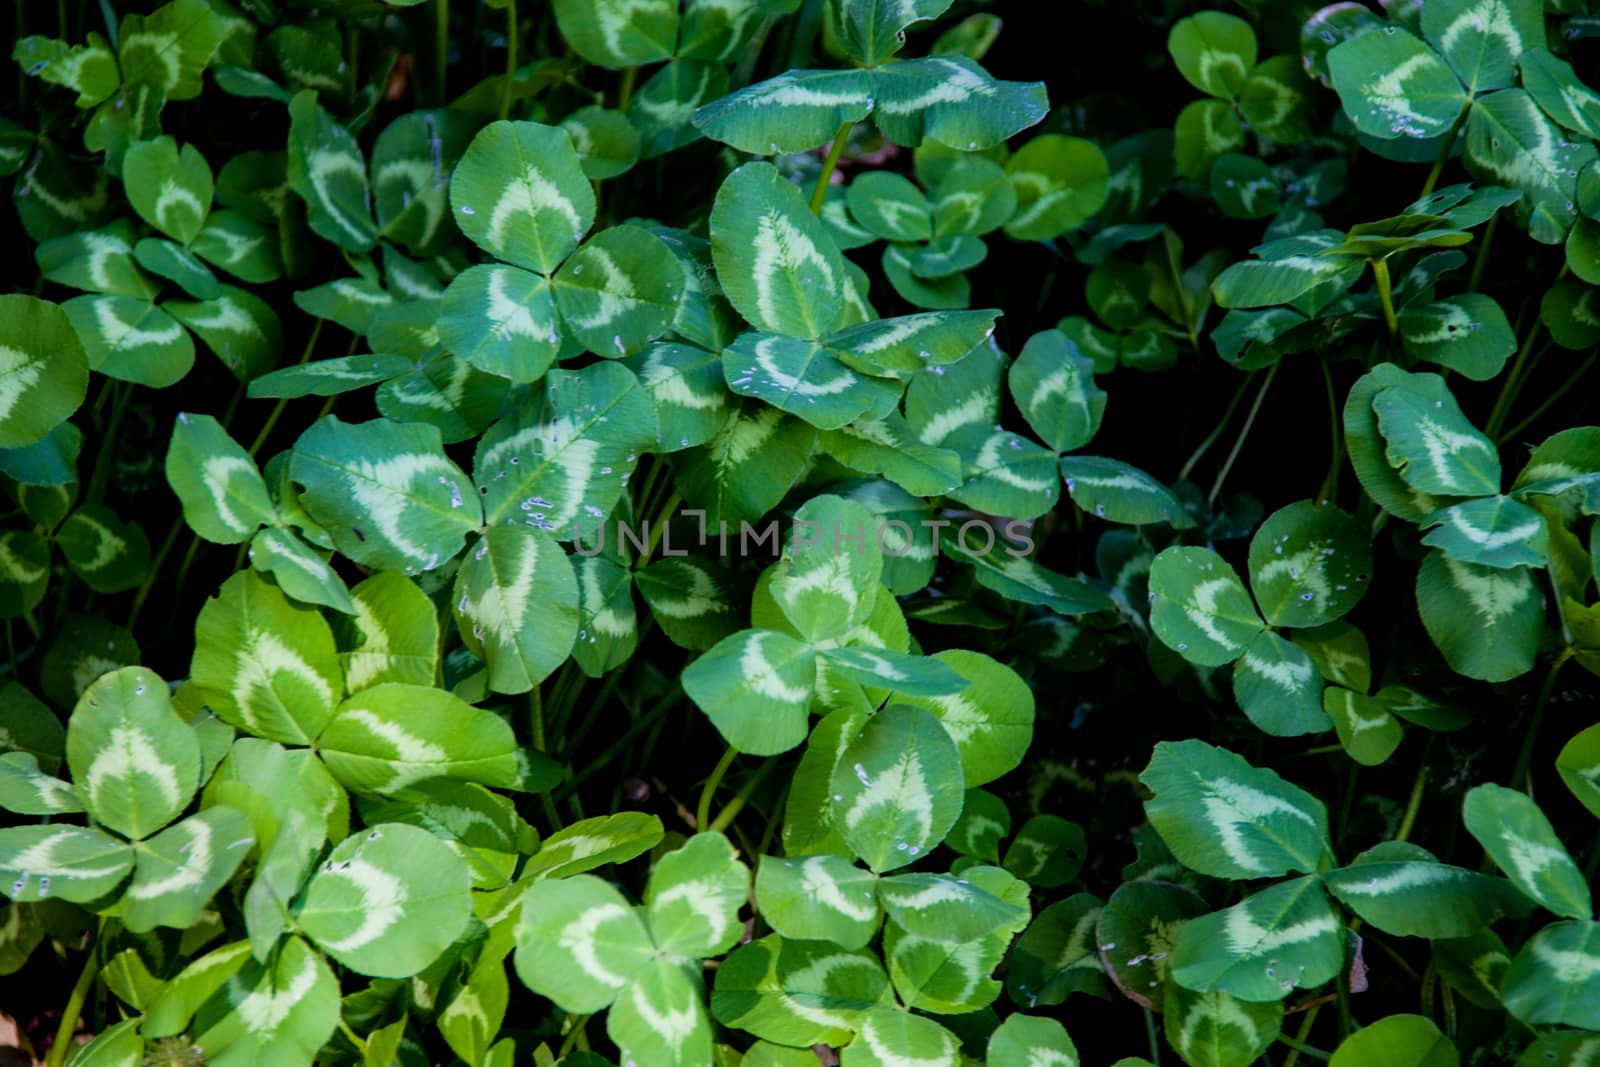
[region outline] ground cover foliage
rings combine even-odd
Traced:
[[[1600,427],[1590,426],[1600,314],[1598,15],[1585,0],[1035,4],[924,0],[65,1],[17,4],[0,157],[11,197],[0,325],[0,606],[8,652],[0,702],[0,1004],[47,1063],[845,1067],[1583,1064],[1600,1048],[1600,935],[1590,890],[1599,856]]]

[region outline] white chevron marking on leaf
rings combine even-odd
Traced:
[[[586,911],[562,929],[558,935],[558,942],[571,953],[575,961],[587,976],[610,988],[621,989],[628,979],[613,972],[602,963],[596,954],[595,933],[604,924],[631,917],[632,913],[624,906],[614,903],[602,903]]]
[[[797,704],[808,700],[811,694],[811,686],[793,686],[783,681],[776,669],[766,658],[762,650],[762,645],[768,635],[757,633],[751,633],[740,656],[740,668],[751,691],[761,697],[787,704]]]
[[[244,1023],[247,1030],[254,1034],[275,1034],[284,1023],[295,1006],[307,996],[315,985],[318,975],[316,957],[308,952],[302,959],[301,966],[281,989],[274,989],[270,983],[254,990],[248,990],[237,975],[229,979],[230,992],[237,1003],[234,1011]]]
[[[357,856],[322,872],[319,878],[337,878],[347,880],[360,891],[362,898],[361,924],[351,933],[336,939],[322,938],[321,944],[332,951],[349,951],[371,944],[401,919],[409,895],[401,879],[366,860]]]
[[[198,887],[202,884],[213,862],[213,829],[204,819],[193,818],[180,825],[187,836],[187,843],[180,851],[184,861],[170,874],[159,880],[142,882],[135,880],[127,894],[133,899],[148,899]]]
[[[105,746],[96,753],[85,779],[86,788],[98,807],[100,794],[108,780],[129,780],[135,777],[144,778],[153,784],[170,806],[181,803],[182,792],[175,767],[164,761],[147,734],[135,725],[119,724],[112,729]]]
[[[802,883],[811,896],[821,905],[860,922],[870,921],[877,915],[877,909],[872,900],[870,889],[864,894],[864,901],[860,903],[853,902],[845,894],[837,882],[827,874],[827,857],[812,855],[801,862]]]

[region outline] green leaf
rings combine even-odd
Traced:
[[[309,314],[319,318],[334,321],[354,333],[363,334],[369,332],[378,311],[393,304],[395,299],[374,281],[364,277],[341,278],[294,294],[295,304]]]
[[[818,343],[771,334],[748,333],[723,351],[723,374],[730,392],[763,400],[824,430],[837,429],[862,418],[880,418],[892,411],[899,399],[901,388],[892,382],[860,375],[839,360],[845,354]]]
[[[956,160],[943,174],[933,188],[931,196],[935,235],[941,237],[957,235],[975,237],[990,233],[1004,225],[1016,211],[1017,192],[1003,167],[989,159],[973,156]]]
[[[575,249],[595,219],[595,197],[569,135],[564,130],[531,122],[501,121],[489,124],[476,134],[451,177],[450,200],[455,219],[464,234],[485,253],[548,276]],[[569,0],[574,5],[596,0]]]
[[[1423,560],[1416,581],[1417,604],[1424,628],[1455,672],[1486,681],[1505,681],[1531,671],[1538,652],[1545,613],[1537,579],[1529,569],[1521,566],[1506,570],[1453,560],[1442,551],[1434,550]]]
[[[1365,271],[1365,261],[1357,256],[1325,253],[1342,243],[1344,235],[1337,232],[1324,230],[1271,241],[1252,249],[1258,258],[1234,263],[1217,276],[1211,287],[1217,303],[1224,308],[1256,308],[1288,303],[1304,298],[1316,301],[1319,307],[1340,295]]]
[[[135,257],[139,265],[158,276],[172,280],[189,295],[200,300],[215,299],[221,295],[221,287],[214,274],[195,253],[172,241],[160,238],[143,238],[135,247]]]
[[[1042,120],[1049,109],[1044,83],[994,80],[982,66],[962,55],[945,55],[891,63],[872,72],[871,84],[876,96],[868,101],[874,121],[885,138],[898,145],[916,147],[928,139],[963,151],[988,151]]]
[[[1103,206],[1110,192],[1110,167],[1100,149],[1088,140],[1048,133],[1030,140],[1006,162],[1006,171],[1016,191],[1017,208],[1005,225],[1005,233],[1018,240],[1049,240],[1081,225]]]
[[[67,314],[56,305],[24,294],[0,295],[0,321],[6,322],[6,340],[0,343],[0,448],[17,448],[37,443],[78,408],[87,393],[88,363],[84,348]]]
[[[1197,993],[1170,982],[1166,987],[1163,1008],[1165,1032],[1168,1040],[1187,1063],[1201,1067],[1244,1067],[1255,1062],[1273,1043],[1281,1032],[1284,1010],[1281,1002],[1250,1003],[1219,992]],[[1143,1061],[1125,1061],[1134,1065]]]
[[[1028,819],[1008,846],[1003,861],[1006,870],[1036,887],[1055,888],[1064,885],[1077,875],[1087,854],[1087,845],[1082,827],[1058,816],[1040,813]]]
[[[857,70],[788,70],[770,79],[751,85],[693,111],[693,126],[708,137],[747,153],[762,155],[806,151],[828,142],[845,122],[859,122],[873,111],[878,88],[872,72]]]
[[[292,598],[306,604],[320,605],[351,614],[357,612],[345,583],[322,556],[290,531],[280,528],[261,529],[250,539],[249,556],[252,567],[258,571],[270,573],[278,585]]]
[[[303,433],[295,445],[290,463],[291,477],[304,488],[300,499],[315,520],[328,531],[340,552],[355,561],[380,569],[403,569],[413,574],[434,569],[460,551],[466,534],[482,522],[482,510],[469,478],[444,455],[438,430],[430,426],[379,419],[360,424],[345,424],[335,416],[326,416]]]
[[[960,690],[942,695],[896,691],[896,702],[922,708],[934,714],[955,743],[961,759],[963,778],[968,787],[991,781],[1018,766],[1033,737],[1034,697],[1026,683],[1011,669],[981,653],[950,649],[932,657],[964,682]],[[883,675],[883,680],[893,686],[893,676]]]
[[[1180,173],[1196,182],[1208,182],[1213,165],[1223,157],[1245,147],[1246,137],[1244,127],[1233,106],[1226,101],[1217,99],[1202,99],[1190,102],[1178,115],[1174,129],[1176,162]]]
[[[656,235],[639,226],[615,226],[594,236],[568,259],[550,284],[564,324],[575,339],[596,354],[612,358],[630,356],[667,331],[684,292],[683,275],[672,253]]]
[[[136,866],[125,896],[127,907],[123,920],[130,932],[145,933],[159,926],[183,930],[198,922],[203,910],[232,875],[255,842],[248,817],[230,807],[213,806],[136,845]]]
[[[1591,811],[1600,814],[1600,723],[1575,734],[1562,749],[1556,760],[1556,769],[1564,782],[1581,803]]]
[[[434,683],[439,657],[439,628],[435,606],[410,579],[396,572],[384,572],[366,579],[349,591],[356,610],[352,619],[340,621],[336,633],[346,690],[351,694],[385,682],[400,682],[426,686]]]
[[[851,950],[864,948],[878,929],[880,914],[876,891],[877,878],[842,857],[830,855],[815,855],[785,859],[763,855],[755,879],[755,894],[762,917],[778,933],[789,939],[826,941]]]
[[[986,1055],[989,1063],[1037,1064],[1041,1067],[1078,1067],[1077,1050],[1065,1028],[1054,1019],[1017,1014],[1009,1016],[989,1037]]]
[[[1440,51],[1467,89],[1474,94],[1515,85],[1519,57],[1544,51],[1545,41],[1543,11],[1537,0],[1443,0],[1423,7],[1422,29],[1428,41]]]
[[[850,1041],[865,1014],[877,1005],[893,1003],[888,980],[875,956],[867,951],[848,951],[824,941],[788,941],[774,934],[735,949],[717,970],[710,1002],[711,1014],[719,1021],[780,1045],[803,1046],[815,1043],[842,1045]]]
[[[1468,792],[1463,811],[1465,825],[1516,887],[1536,903],[1559,916],[1588,919],[1593,913],[1589,887],[1537,804],[1524,793],[1487,783]]]
[[[1387,445],[1388,461],[1408,484],[1426,493],[1442,495],[1477,496],[1499,492],[1501,475],[1499,456],[1493,444],[1467,420],[1449,392],[1429,402],[1420,391],[1403,386],[1382,389],[1371,400]]]
[[[1463,157],[1469,171],[1482,182],[1509,186],[1525,194],[1518,211],[1526,216],[1529,236],[1548,245],[1562,242],[1577,214],[1574,205],[1577,172],[1596,159],[1595,147],[1588,140],[1570,141],[1539,109],[1530,95],[1519,89],[1510,89],[1475,99],[1466,128]]]
[[[712,252],[721,284],[731,304],[758,328],[794,337],[815,338],[823,335],[843,303],[840,289],[843,269],[838,250],[823,225],[812,216],[800,192],[767,163],[756,162],[737,169],[723,183],[716,196],[711,217]]]
[[[509,725],[493,712],[474,708],[444,690],[398,683],[384,683],[362,690],[342,702],[317,743],[330,772],[347,788],[355,792],[390,795],[415,782],[442,776],[503,788],[515,787],[520,779],[517,746]]]
[[[187,806],[199,786],[199,747],[193,733],[173,709],[165,682],[145,668],[128,667],[103,675],[85,690],[69,722],[66,743],[67,762],[89,814],[110,829],[134,839],[144,838],[168,823]]]
[[[706,511],[705,523],[743,523],[761,516],[777,505],[806,471],[817,443],[816,431],[807,423],[763,404],[747,403],[724,422],[716,437],[703,448],[687,453],[681,463],[674,464],[677,488],[688,504]],[[777,539],[775,528],[770,538]]]
[[[167,301],[161,308],[200,337],[241,382],[247,382],[271,369],[281,356],[283,341],[282,325],[277,315],[268,304],[250,292],[224,284],[220,299],[202,302]]]
[[[567,878],[609,863],[622,863],[654,848],[663,838],[662,824],[656,816],[633,812],[624,812],[619,814],[592,818],[574,823],[545,838],[524,867],[524,880]]]
[[[1106,394],[1093,383],[1093,363],[1079,353],[1075,345],[1058,330],[1050,330],[1033,335],[1011,367],[1008,379],[1011,394],[1031,426],[1056,453],[1072,451],[1088,443],[1098,429],[1106,403]]]
[[[455,110],[410,111],[388,124],[375,140],[371,157],[372,183],[377,220],[383,236],[402,245],[419,257],[437,250],[456,236],[456,227],[451,223],[448,196],[449,175],[466,149],[476,125]]]
[[[1257,37],[1248,22],[1236,16],[1215,11],[1205,11],[1176,22],[1168,34],[1167,49],[1180,73],[1195,87],[1213,96],[1231,99],[1237,98],[1257,60]]]
[[[1059,465],[1068,493],[1083,511],[1112,522],[1134,525],[1165,523],[1177,529],[1193,527],[1194,521],[1175,494],[1152,476],[1119,460],[1082,455],[1062,456]]]
[[[136,233],[129,219],[119,219],[102,229],[77,232],[43,241],[34,249],[34,258],[46,280],[84,290],[126,296],[148,301],[156,295],[156,283],[140,270],[133,256]]]
[[[1454,399],[1439,376],[1430,374],[1410,374],[1389,363],[1382,363],[1355,382],[1348,393],[1343,413],[1343,427],[1351,462],[1364,489],[1385,511],[1418,524],[1430,514],[1451,502],[1449,498],[1434,497],[1414,487],[1390,465],[1373,402],[1376,396],[1390,390],[1407,390],[1416,393],[1410,408],[1443,412],[1447,403],[1456,411]],[[1498,492],[1497,480],[1489,492]]]
[[[343,688],[332,632],[317,611],[291,604],[280,590],[249,571],[236,574],[223,585],[217,597],[205,603],[196,622],[196,645],[190,678],[220,717],[250,733],[289,744],[312,744],[327,726]]]
[[[122,522],[115,513],[103,505],[84,504],[65,519],[57,533],[56,539],[73,570],[93,591],[109,593],[121,592],[138,586],[148,573],[150,554],[148,541],[142,529],[135,524]]]
[[[547,377],[542,405],[524,404],[521,410],[491,427],[479,441],[473,469],[482,497],[485,518],[490,527],[503,533],[506,526],[532,527],[559,539],[593,538],[623,494],[641,452],[654,444],[658,432],[652,402],[630,370],[618,364],[603,362],[575,371],[552,371]]]
[[[1362,597],[1374,563],[1368,534],[1356,520],[1337,508],[1303,501],[1278,510],[1264,522],[1251,540],[1249,558],[1251,586],[1267,620],[1274,626],[1299,628],[1323,625],[1348,613]]]
[[[1505,496],[1488,496],[1453,505],[1428,516],[1423,525],[1428,531],[1423,538],[1423,543],[1440,549],[1453,560],[1498,569],[1521,567],[1542,567],[1545,562],[1548,537],[1544,519],[1538,512],[1513,498]]]
[[[841,0],[831,7],[837,18],[837,30],[840,45],[847,56],[863,67],[876,67],[886,62],[900,50],[905,40],[905,30],[916,23],[932,20],[950,7],[950,0],[912,0],[908,3],[888,2],[884,0]]]
[[[1284,999],[1295,987],[1312,989],[1334,978],[1344,963],[1344,937],[1338,915],[1315,875],[1276,884],[1225,910],[1188,921],[1180,932],[1170,961],[1175,982],[1198,992],[1223,992],[1246,1002],[1261,1003]]]
[[[971,936],[957,941],[953,928],[939,928],[936,916],[949,914],[949,909],[934,904],[918,910],[905,911],[885,923],[884,952],[895,988],[908,1008],[940,1014],[963,1014],[986,1007],[997,998],[1003,986],[991,976],[1005,956],[1015,935],[1027,925],[1029,913],[1027,885],[1004,871],[990,866],[963,866],[956,881],[963,894],[970,894],[976,910],[989,914],[996,921],[991,925],[964,923]],[[899,890],[909,882],[937,888],[956,876],[906,875],[884,881],[884,889],[893,881]]]
[[[566,659],[578,634],[579,590],[571,562],[550,536],[537,529],[496,526],[485,530],[476,548],[458,569],[454,590],[456,623],[468,648],[488,663],[488,684],[495,693],[522,693],[537,685]]]
[[[1247,717],[1259,728],[1270,735],[1284,737],[1316,733],[1329,729],[1333,724],[1323,709],[1323,680],[1310,656],[1277,633],[1264,631],[1253,640],[1234,664],[1233,695]]]
[[[287,178],[290,186],[306,203],[306,222],[317,235],[352,253],[371,250],[379,234],[371,216],[371,194],[365,161],[355,137],[317,104],[317,94],[309,89],[296,94],[289,104],[291,123],[288,141]]]
[[[56,899],[82,903],[106,897],[127,875],[134,863],[134,849],[97,829],[43,824],[0,828],[0,885],[9,899],[17,903]]]
[[[773,572],[771,595],[788,621],[803,638],[814,643],[827,638],[837,638],[864,622],[871,612],[882,566],[882,551],[878,542],[876,520],[862,505],[839,497],[828,495],[813,498],[795,512],[791,538]]]
[[[1585,921],[1551,923],[1529,939],[1507,968],[1501,986],[1501,1002],[1512,1015],[1529,1025],[1560,1024],[1590,1030],[1600,1028],[1600,1013],[1596,1007],[1600,993],[1600,923]]]
[[[1230,565],[1209,549],[1172,547],[1162,551],[1155,559],[1150,569],[1151,625],[1160,639],[1191,662],[1205,666],[1219,666],[1238,658],[1264,628],[1247,591]]]
[[[47,82],[77,91],[76,107],[90,109],[110,97],[120,87],[121,77],[115,54],[103,36],[91,31],[87,36],[87,43],[67,48],[62,42],[36,36],[22,38],[15,43],[12,55],[28,74],[37,76]]]
[[[276,957],[267,962],[247,961],[230,978],[223,970],[218,991],[195,1012],[193,1028],[197,1044],[210,1063],[247,1063],[272,1062],[277,1057],[293,1058],[293,1062],[309,1061],[334,1033],[340,1018],[339,984],[329,965],[300,938],[290,938]],[[217,980],[215,970],[205,980]]]
[[[963,788],[958,748],[934,716],[922,710],[896,705],[876,714],[844,749],[832,774],[833,821],[849,847],[875,871],[880,872],[911,863],[941,842],[959,816]]]
[[[640,134],[640,158],[651,159],[692,143],[700,138],[698,111],[712,106],[712,102],[724,97],[728,90],[728,69],[721,63],[702,62],[690,59],[674,59],[659,69],[644,82],[629,103],[627,117]],[[767,82],[750,88],[757,90]]]
[[[1600,96],[1577,77],[1571,65],[1543,48],[1529,48],[1514,56],[1522,74],[1522,85],[1543,111],[1564,128],[1592,139],[1600,136]],[[1542,22],[1536,20],[1539,34],[1543,32]]]
[[[913,873],[883,878],[878,885],[878,896],[886,916],[903,933],[948,944],[966,944],[998,930],[1018,931],[1027,924],[1028,914],[1025,892],[1006,892],[1001,886],[1021,890],[1016,880],[993,868],[964,869],[962,876]]]
[[[1235,753],[1195,740],[1157,743],[1150,764],[1139,777],[1156,795],[1144,805],[1151,823],[1180,862],[1199,873],[1225,878],[1255,878],[1318,870],[1329,847],[1326,809],[1319,800],[1269,770],[1255,768]]]
[[[886,171],[870,171],[851,182],[847,192],[847,202],[853,219],[870,234],[892,241],[924,241],[932,238],[932,222],[927,198],[910,180],[902,175]]]
[[[1380,851],[1391,846],[1380,846],[1351,865],[1323,875],[1324,884],[1336,899],[1381,931],[1399,936],[1418,936],[1432,939],[1469,937],[1504,915],[1520,916],[1528,911],[1528,904],[1506,881],[1434,861],[1430,855],[1406,856],[1395,849],[1387,856]]]
[[[1326,54],[1331,76],[1346,113],[1361,133],[1387,141],[1400,137],[1424,140],[1447,133],[1469,99],[1445,62],[1430,47],[1405,30],[1387,25],[1382,33],[1369,33],[1341,42]]]
[[[1331,1063],[1335,1067],[1457,1067],[1461,1060],[1454,1046],[1430,1019],[1420,1015],[1398,1014],[1380,1019],[1343,1040],[1334,1052]],[[1504,10],[1492,4],[1483,4],[1495,13]]]
[[[671,0],[555,0],[554,9],[562,37],[581,56],[590,63],[613,69],[634,67],[670,58],[673,54],[678,34],[677,4]]]
[[[51,558],[49,541],[30,530],[9,530],[0,534],[0,616],[9,619],[26,616],[42,601],[49,583]]]
[[[562,879],[535,882],[524,892],[516,934],[515,970],[525,986],[570,1011],[591,1013],[606,1008],[651,961],[654,949],[643,920],[614,888],[597,878],[579,874]]]
[[[244,281],[259,284],[277,280],[285,272],[278,239],[272,231],[236,211],[214,210],[189,248],[194,255]]]
[[[729,744],[750,755],[772,755],[789,750],[805,740],[815,674],[813,649],[782,633],[758,629],[742,631],[721,641],[685,669],[681,680],[685,691],[706,714]]]
[[[729,412],[721,356],[684,344],[656,343],[627,363],[654,402],[658,418],[657,447],[665,453],[708,443],[727,421]]]
[[[1323,709],[1331,720],[1341,745],[1355,762],[1367,766],[1378,765],[1387,760],[1402,740],[1402,728],[1383,702],[1354,691],[1337,686],[1329,686],[1322,693]]]
[[[931,1020],[892,1007],[875,1007],[863,1013],[856,1038],[842,1051],[839,1067],[898,1067],[902,1064],[913,1063],[923,1067],[958,1067],[958,1042],[953,1034]]]
[[[703,994],[696,974],[670,959],[662,958],[649,961],[630,983],[607,1016],[607,1034],[616,1043],[625,1061],[645,1067],[689,1067],[710,1062],[712,1053],[712,1035],[703,1004]]]
[[[124,84],[148,83],[160,89],[168,100],[187,100],[199,95],[202,87],[201,74],[224,41],[238,29],[242,19],[215,10],[204,0],[173,0],[146,16],[128,15],[121,21],[119,58]]]
[[[1108,975],[1124,995],[1146,1009],[1162,1005],[1171,982],[1169,961],[1175,938],[1184,923],[1205,911],[1205,901],[1188,887],[1163,881],[1126,881],[1111,896],[1098,918],[1096,933]]]
[[[660,558],[634,575],[634,583],[661,629],[675,643],[689,650],[705,650],[732,634],[738,627],[740,619],[733,603],[728,576],[703,559],[689,558]]]
[[[295,921],[322,950],[357,973],[386,977],[408,977],[427,967],[465,930],[470,917],[470,877],[465,862],[441,840],[425,830],[403,824],[391,823],[352,835],[335,848],[307,886]]]
[[[71,784],[41,770],[35,755],[26,752],[12,751],[0,757],[0,807],[18,814],[49,815],[82,812],[84,808]]]
[[[166,476],[183,507],[185,522],[203,539],[223,544],[235,544],[248,539],[261,525],[272,525],[276,520],[274,506],[254,461],[210,415],[185,413],[178,416],[166,458]]]
[[[737,914],[750,894],[750,871],[736,859],[734,848],[722,833],[706,832],[693,835],[681,847],[661,857],[652,870],[645,895],[647,923],[656,949],[671,956],[695,959],[723,954],[738,942],[745,929]]]
[[[1442,365],[1476,381],[1487,381],[1497,376],[1517,347],[1517,341],[1503,310],[1493,299],[1483,294],[1469,293],[1457,295],[1435,303],[1406,307],[1399,315],[1401,338],[1407,353],[1417,359]]]
[[[1007,991],[1014,1003],[1027,1008],[1062,1003],[1070,992],[1085,991],[1109,994],[1097,948],[1096,923],[1101,913],[1101,901],[1088,894],[1078,894],[1044,908],[1018,940],[1012,952],[1007,978]]]
[[[214,185],[211,171],[200,151],[193,144],[185,144],[181,151],[173,137],[163,136],[150,140],[140,141],[129,148],[124,158],[122,176],[129,201],[141,218],[182,245],[188,245],[199,232],[210,211]]]
[[[598,677],[623,664],[631,657],[638,640],[638,631],[632,595],[632,579],[628,570],[610,560],[591,556],[582,556],[572,561],[579,592],[579,627],[572,653],[580,668],[591,677]]]

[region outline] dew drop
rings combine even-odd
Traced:
[[[475,209],[470,206],[464,205],[460,208],[461,213],[468,216],[475,215]]]

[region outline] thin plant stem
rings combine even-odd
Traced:
[[[729,745],[703,786],[696,810],[696,828],[702,830],[706,828],[710,819],[710,809],[716,791],[738,754],[737,748]]]
[[[1147,1007],[1143,1012],[1146,1032],[1151,1061],[1156,1067],[1160,1067],[1161,1061],[1160,1045],[1154,1020],[1154,1013]]]
[[[114,52],[119,48],[119,39],[118,22],[110,0],[99,0],[99,5],[106,28],[108,40]]]
[[[1492,438],[1497,437],[1516,395],[1520,392],[1522,378],[1529,364],[1535,343],[1540,333],[1540,326],[1534,323],[1516,356],[1511,369],[1502,386],[1485,427],[1486,434]]]
[[[1207,497],[1208,506],[1214,504],[1221,490],[1227,476],[1238,457],[1260,410],[1265,397],[1281,365],[1281,361],[1274,363],[1267,371],[1265,376],[1233,446],[1217,476]]]
[[[1319,498],[1330,502],[1336,500],[1339,475],[1344,455],[1344,443],[1342,433],[1342,425],[1330,369],[1326,360],[1320,360],[1319,364],[1325,387],[1329,408],[1331,441],[1330,448],[1330,467],[1319,492]]]
[[[47,1067],[63,1067],[71,1050],[75,1047],[73,1038],[90,992],[99,973],[99,936],[89,947],[88,957],[70,994],[58,1025],[54,1041],[45,1061]],[[97,934],[103,934],[106,920],[102,917]]]
[[[1402,820],[1397,830],[1395,840],[1399,842],[1406,842],[1415,826],[1427,780],[1427,753],[1425,750],[1422,764],[1419,766]]]
[[[1470,98],[1463,106],[1448,131],[1423,186],[1419,199],[1427,197],[1432,193],[1453,150],[1461,127],[1466,120],[1471,109]]]
[[[506,41],[506,58],[505,75],[499,108],[498,117],[502,120],[509,118],[513,96],[513,85],[518,57],[518,26],[516,0],[508,0],[506,7],[507,24]]]
[[[1587,373],[1600,357],[1600,353],[1591,353],[1575,373],[1554,391],[1532,412],[1496,438],[1496,444],[1501,445],[1516,437],[1541,417],[1567,394]]]
[[[116,442],[125,413],[134,388],[133,382],[118,383],[112,407],[110,418],[91,477],[86,498],[87,502],[102,503],[110,471],[111,462],[116,453]]]
[[[834,171],[847,143],[849,135],[855,124],[854,120],[848,120],[841,125],[834,138],[824,162],[811,198],[810,207],[813,215],[820,215],[825,201],[827,189]]]
[[[447,73],[449,53],[449,0],[434,0],[435,23],[434,27],[435,63],[435,78],[434,93],[436,105],[443,107],[447,99]]]
[[[1573,653],[1571,647],[1562,651],[1552,663],[1537,694],[1534,708],[1524,732],[1524,740],[1508,786],[1512,789],[1521,790],[1525,784],[1540,726],[1561,669]]]
[[[636,562],[635,567],[643,567],[653,555],[664,533],[665,526],[671,514],[681,502],[681,495],[674,492],[659,511],[650,529],[650,533],[645,553]]]
[[[1478,292],[1488,260],[1488,253],[1498,229],[1499,214],[1497,213],[1490,218],[1479,246],[1469,281],[1468,292]]]
[[[1307,1044],[1303,1042],[1280,1033],[1276,1040],[1290,1049],[1297,1055],[1303,1055],[1321,1061],[1331,1061],[1332,1055]]]
[[[173,523],[150,563],[146,577],[137,590],[131,607],[126,625],[128,629],[132,630],[160,572],[161,568],[174,545],[180,533],[186,527],[181,517]]]
[[[777,763],[776,759],[768,759],[747,778],[735,795],[721,810],[706,828],[712,832],[721,832],[726,830],[747,804],[750,798]]]
[[[1255,376],[1256,372],[1251,371],[1244,377],[1227,405],[1221,418],[1213,429],[1191,454],[1180,469],[1176,480],[1181,481],[1188,477],[1197,463],[1221,436]]]
[[[1183,326],[1193,351],[1199,352],[1199,344],[1194,322],[1194,316],[1189,301],[1188,294],[1183,285],[1180,266],[1173,243],[1169,240],[1163,240],[1165,254],[1175,293],[1183,319]]]
[[[1295,1044],[1289,1046],[1291,1050],[1289,1056],[1285,1059],[1284,1067],[1294,1067],[1298,1062],[1306,1041],[1316,1021],[1321,1009],[1321,1002],[1308,1009],[1295,1036]]]
[[[366,1042],[357,1035],[348,1025],[341,1015],[338,1021],[339,1029],[364,1058],[367,1051]]]
[[[277,402],[247,451],[252,458],[256,457],[280,418],[288,403],[288,398],[280,398]],[[325,319],[315,319],[311,333],[296,365],[302,365],[308,362],[317,344]]]
[[[682,699],[681,690],[664,699],[642,717],[637,720],[600,755],[587,762],[583,769],[551,793],[554,800],[559,800],[569,796],[588,780],[605,767],[640,736],[656,726]]]
[[[1386,329],[1391,337],[1398,335],[1398,322],[1392,295],[1392,283],[1386,259],[1376,258],[1369,261],[1373,270],[1376,287],[1383,313]]]
[[[533,744],[541,752],[547,751],[542,704],[541,686],[533,686],[529,696],[529,715]],[[548,822],[552,833],[559,831],[563,825],[551,794],[547,791],[541,795],[541,806]]]
[[[625,112],[633,96],[637,77],[637,67],[628,67],[623,71],[616,109],[621,112]]]
[[[576,1048],[587,1049],[587,1042],[584,1036],[588,1015],[575,1015],[568,1015],[568,1031],[557,1055],[563,1057]]]

